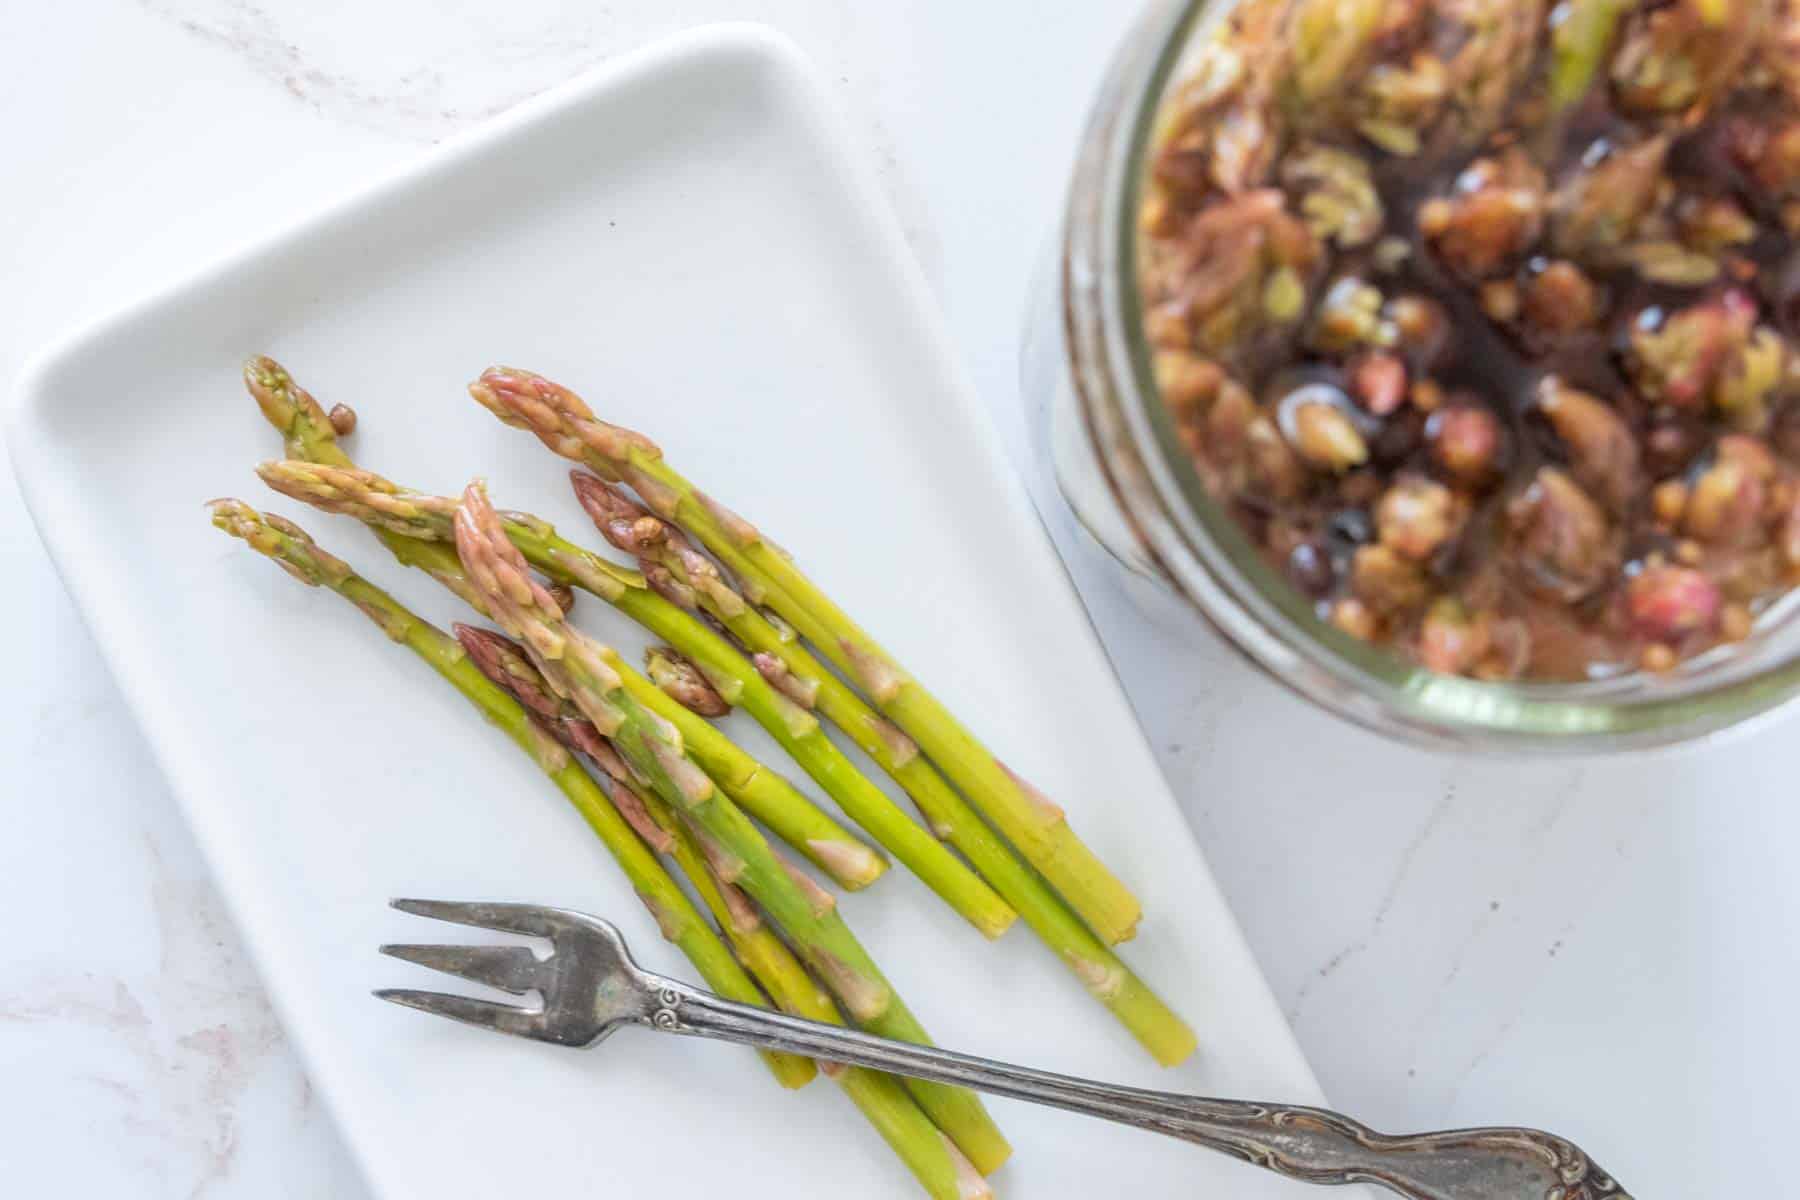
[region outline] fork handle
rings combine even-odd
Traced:
[[[1189,1141],[1295,1179],[1316,1184],[1376,1183],[1414,1200],[1631,1200],[1624,1191],[1573,1144],[1554,1135],[1523,1128],[1485,1128],[1397,1137],[1379,1134],[1345,1116],[1321,1109],[1204,1098],[1110,1085],[920,1045],[894,1041],[736,1003],[670,979],[651,978],[655,1004],[645,1022],[661,1031],[738,1043],[974,1089],[1098,1117]]]

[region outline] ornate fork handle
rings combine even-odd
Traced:
[[[671,980],[651,978],[656,1003],[644,1022],[659,1030],[769,1048],[961,1086],[1095,1116],[1192,1142],[1295,1179],[1317,1184],[1375,1183],[1417,1200],[1631,1200],[1623,1190],[1572,1143],[1550,1134],[1524,1128],[1485,1128],[1407,1136],[1386,1136],[1328,1110],[1212,1099],[1109,1085],[934,1048],[892,1041],[738,1004]]]

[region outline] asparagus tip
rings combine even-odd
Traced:
[[[649,677],[661,691],[690,711],[702,717],[715,718],[729,715],[733,705],[696,665],[671,647],[653,646],[645,650],[646,671]]]
[[[301,527],[275,514],[262,513],[237,498],[222,498],[207,502],[215,527],[241,540],[275,562],[295,578],[309,586],[329,585],[340,582],[352,573],[346,563],[318,547]]]

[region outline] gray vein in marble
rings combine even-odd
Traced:
[[[492,117],[608,57],[596,43],[591,14],[566,27],[546,27],[534,33],[511,30],[491,40],[440,51],[399,71],[370,81],[318,65],[316,55],[303,48],[303,38],[272,13],[249,0],[215,0],[211,3],[181,3],[177,0],[141,0],[146,10],[202,41],[232,53],[255,72],[322,115],[405,140],[425,143]],[[412,48],[401,38],[391,47],[397,51]]]
[[[1290,1024],[1295,1024],[1317,981],[1328,978],[1349,959],[1367,950],[1385,923],[1420,852],[1439,827],[1455,802],[1456,785],[1451,781],[1402,851],[1366,932],[1327,959],[1298,989],[1286,1015]]]

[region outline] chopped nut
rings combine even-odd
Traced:
[[[1658,642],[1673,643],[1694,634],[1711,630],[1720,615],[1721,598],[1718,586],[1702,572],[1686,566],[1662,566],[1643,569],[1631,579],[1626,589],[1626,608],[1634,629],[1639,635]]]
[[[1381,24],[1384,0],[1296,0],[1289,28],[1294,61],[1292,84],[1298,101],[1302,104],[1315,104],[1336,93],[1369,53]]]
[[[1629,365],[1635,382],[1647,397],[1682,408],[1703,405],[1724,368],[1750,339],[1755,321],[1755,303],[1744,293],[1733,288],[1717,298],[1683,310],[1658,323],[1655,311],[1640,317],[1631,337]]]
[[[1329,353],[1351,350],[1361,346],[1390,346],[1397,340],[1393,328],[1381,319],[1383,300],[1379,290],[1356,277],[1344,277],[1333,283],[1324,296],[1310,340],[1318,349]]]
[[[1347,250],[1368,244],[1380,233],[1385,215],[1366,160],[1347,151],[1319,144],[1306,144],[1290,152],[1283,165],[1281,175],[1284,185],[1298,196],[1297,209],[1315,237]]]
[[[1424,561],[1432,557],[1456,532],[1465,514],[1453,493],[1441,484],[1419,477],[1405,477],[1393,485],[1382,497],[1376,509],[1375,518],[1380,543],[1412,561]]]
[[[1429,669],[1444,674],[1459,675],[1471,671],[1489,651],[1487,623],[1474,618],[1460,601],[1450,597],[1442,597],[1432,603],[1421,624],[1418,642],[1418,655],[1421,663]]]
[[[1177,249],[1155,265],[1155,274],[1172,277],[1159,287],[1176,298],[1193,333],[1193,344],[1210,352],[1226,352],[1267,324],[1297,317],[1299,305],[1290,302],[1297,289],[1303,295],[1302,277],[1311,270],[1321,251],[1318,243],[1302,223],[1284,209],[1285,198],[1278,189],[1261,189],[1214,201],[1194,216],[1184,229]]]
[[[1678,655],[1670,646],[1660,643],[1651,643],[1642,650],[1639,660],[1641,668],[1652,673],[1663,674],[1673,670],[1679,663]]]
[[[1536,402],[1569,453],[1572,475],[1582,486],[1615,513],[1625,513],[1641,493],[1643,482],[1638,442],[1620,415],[1597,397],[1567,386],[1557,377],[1547,378],[1540,386]]]
[[[1407,374],[1405,364],[1393,355],[1372,354],[1360,358],[1351,364],[1349,371],[1351,391],[1369,412],[1379,416],[1386,416],[1397,410],[1407,399]]]
[[[1165,403],[1178,412],[1197,412],[1215,396],[1224,378],[1224,372],[1216,363],[1188,351],[1160,351],[1154,357],[1153,368],[1160,393]]]
[[[1193,328],[1184,304],[1162,304],[1149,309],[1145,316],[1145,334],[1151,344],[1158,347],[1185,350],[1192,346]]]
[[[1721,457],[1695,481],[1691,489],[1682,524],[1683,530],[1692,537],[1710,544],[1730,545],[1742,542],[1759,529],[1765,498],[1764,484],[1750,467],[1739,461]]]
[[[1339,598],[1330,608],[1329,621],[1344,633],[1363,641],[1372,641],[1378,632],[1378,621],[1372,610],[1360,600],[1352,596]]]
[[[1432,413],[1442,406],[1444,398],[1443,388],[1433,380],[1423,379],[1414,383],[1409,393],[1409,398],[1414,408],[1425,413]]]
[[[1375,245],[1372,258],[1378,271],[1385,274],[1391,274],[1402,269],[1410,259],[1412,250],[1408,241],[1401,237],[1390,235],[1381,239]]]
[[[1291,414],[1289,435],[1293,445],[1303,459],[1314,467],[1341,473],[1368,460],[1368,447],[1361,434],[1339,405],[1320,399],[1306,399],[1294,405]]]
[[[1524,317],[1536,330],[1555,335],[1569,335],[1594,328],[1599,322],[1602,310],[1602,299],[1598,288],[1580,268],[1564,259],[1546,264],[1532,276],[1525,288],[1522,303]]]
[[[1674,0],[1668,4],[1640,9],[1628,19],[1612,64],[1614,91],[1623,107],[1641,113],[1667,113],[1708,105],[1742,67],[1761,34],[1769,8],[1765,0]]]
[[[1757,224],[1736,201],[1725,195],[1692,199],[1680,207],[1678,218],[1683,242],[1691,250],[1705,254],[1717,254],[1729,248],[1750,244],[1757,235]]]
[[[1272,420],[1263,415],[1252,420],[1246,431],[1251,486],[1273,499],[1286,500],[1298,495],[1307,483],[1305,469]]]
[[[1246,389],[1231,381],[1222,387],[1207,416],[1207,431],[1208,445],[1221,452],[1229,454],[1244,445],[1250,424],[1259,414],[1254,400]]]
[[[1445,48],[1447,72],[1462,144],[1476,145],[1500,124],[1506,109],[1537,62],[1536,49],[1544,32],[1546,0],[1456,0],[1435,6],[1436,42]]]
[[[1529,487],[1509,502],[1506,511],[1516,569],[1524,585],[1547,597],[1572,603],[1596,592],[1619,567],[1618,541],[1603,512],[1567,474],[1553,467],[1540,468]]]
[[[1433,414],[1425,429],[1433,460],[1455,481],[1466,486],[1479,487],[1491,482],[1499,471],[1504,435],[1498,419],[1487,408],[1466,404],[1455,404],[1441,409]]]
[[[1404,64],[1380,63],[1367,74],[1355,103],[1362,110],[1355,127],[1362,136],[1386,152],[1399,157],[1412,157],[1421,151],[1424,131],[1436,121],[1450,90],[1450,77],[1443,60],[1428,51],[1419,51]]]
[[[1487,636],[1491,647],[1471,672],[1476,678],[1489,681],[1511,680],[1520,676],[1530,663],[1533,647],[1529,628],[1519,619],[1500,619],[1486,623]]]
[[[1421,606],[1429,596],[1429,585],[1421,568],[1386,545],[1375,545],[1359,548],[1353,556],[1350,581],[1353,592],[1379,614],[1389,617],[1401,616]]]
[[[1627,260],[1648,280],[1677,287],[1696,287],[1714,281],[1720,275],[1721,262],[1715,255],[1690,248],[1672,240],[1645,241],[1626,250]]]
[[[1483,310],[1490,319],[1502,323],[1509,323],[1517,318],[1521,309],[1521,299],[1519,287],[1512,279],[1490,280],[1480,288],[1480,301]]]
[[[1400,338],[1417,357],[1424,358],[1432,357],[1432,350],[1447,338],[1449,331],[1449,319],[1440,305],[1433,301],[1416,295],[1402,295],[1389,302],[1384,309],[1384,314]]]
[[[1762,429],[1768,421],[1768,401],[1781,385],[1788,369],[1785,344],[1778,334],[1767,328],[1759,328],[1725,366],[1713,390],[1713,402],[1737,428],[1754,431]]]
[[[1451,198],[1431,201],[1420,208],[1419,227],[1439,255],[1452,268],[1473,279],[1491,276],[1515,263],[1539,236],[1547,207],[1546,184],[1542,171],[1521,151],[1514,147],[1500,156],[1478,160],[1458,177]]]
[[[1666,480],[1655,487],[1651,492],[1652,507],[1657,521],[1668,527],[1678,526],[1684,514],[1688,496],[1687,486],[1679,480]]]
[[[1668,136],[1657,136],[1632,146],[1615,147],[1599,142],[1572,177],[1558,188],[1550,204],[1550,240],[1560,254],[1580,259],[1603,255],[1629,242],[1655,203],[1670,143]]]
[[[353,433],[357,424],[357,415],[354,409],[344,404],[340,403],[333,406],[328,413],[328,420],[335,434],[340,437],[346,437]]]

